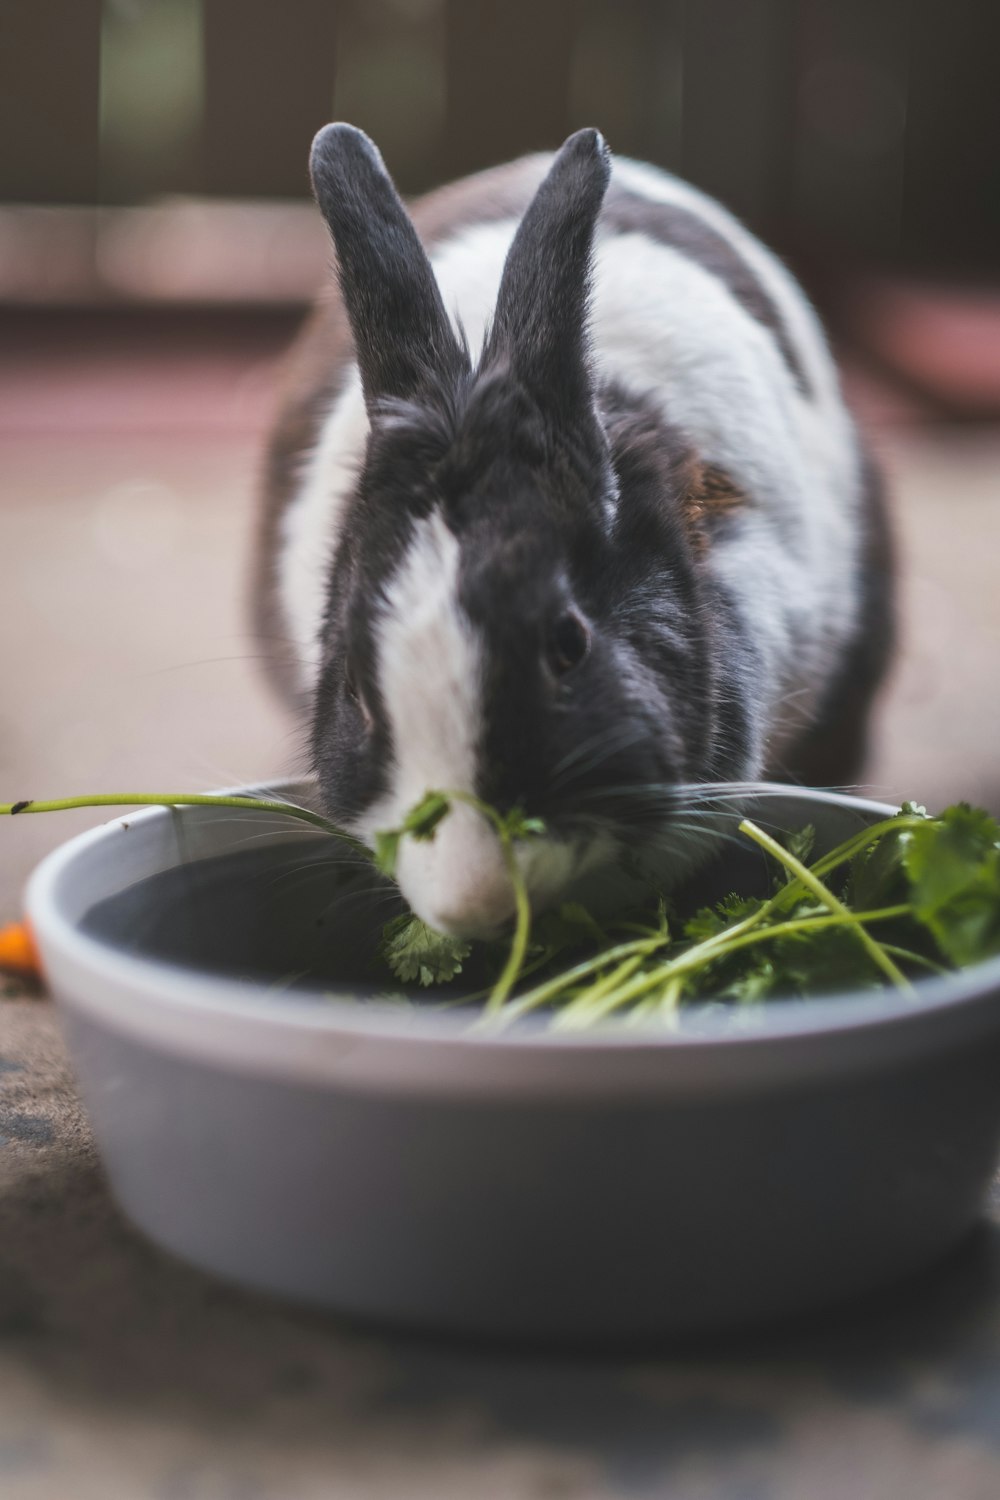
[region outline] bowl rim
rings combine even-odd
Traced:
[[[171,808],[156,806],[132,812],[124,808],[119,815],[62,843],[43,858],[28,881],[25,906],[45,960],[57,956],[116,990],[138,991],[178,1011],[321,1033],[408,1041],[423,1040],[464,1050],[544,1051],[547,1055],[614,1051],[743,1048],[766,1043],[856,1032],[948,1012],[1000,989],[1000,956],[950,975],[918,981],[916,1000],[891,989],[837,992],[817,999],[766,1000],[746,1010],[693,1008],[680,1013],[676,1027],[607,1025],[580,1032],[560,1032],[524,1023],[497,1030],[470,1027],[467,1013],[367,1001],[362,1005],[350,991],[317,990],[273,1004],[273,985],[227,977],[128,953],[84,931],[60,908],[59,886],[66,872],[94,846],[115,836],[126,818],[130,829],[172,816]],[[898,810],[892,805],[837,792],[762,782],[747,786],[747,796],[776,795],[886,816]],[[259,795],[263,788],[259,783],[224,789],[223,794]],[[266,784],[272,794],[302,783],[292,778]],[[190,809],[203,819],[212,818],[212,808]]]

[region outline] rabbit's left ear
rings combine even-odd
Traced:
[[[610,153],[599,131],[585,128],[564,143],[520,223],[507,256],[483,363],[508,360],[514,371],[544,404],[578,410],[581,399],[589,405],[591,388],[587,325],[591,264],[595,228],[610,177]]]
[[[347,124],[330,124],[317,133],[309,162],[315,195],[330,230],[336,250],[340,283],[354,338],[366,403],[371,411],[385,398],[411,398],[426,377],[453,378],[468,369],[468,358],[450,324],[430,262],[376,147],[363,132]]]

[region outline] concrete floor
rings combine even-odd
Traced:
[[[6,562],[0,609],[0,800],[117,790],[193,790],[282,774],[302,764],[300,736],[271,699],[258,670],[245,597],[262,410],[258,402],[246,419],[185,432],[186,409],[153,429],[98,427],[78,434],[0,430],[0,554]],[[885,799],[913,798],[935,808],[962,796],[1000,811],[1000,431],[897,429],[875,433],[892,480],[903,567],[902,651],[881,712],[868,783]],[[20,819],[0,829],[0,916],[15,912],[23,879],[43,851],[101,815],[77,813]]]

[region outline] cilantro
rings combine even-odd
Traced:
[[[578,902],[563,903],[540,916],[534,925],[533,936],[536,944],[552,956],[559,952],[575,948],[598,947],[608,944],[608,935],[587,910]]]
[[[942,955],[960,967],[1000,953],[1000,827],[992,817],[963,803],[948,809],[939,819],[929,820],[911,831],[903,855],[915,916],[932,932]]]
[[[765,900],[734,893],[677,923],[647,877],[648,904],[621,914],[605,929],[580,903],[566,902],[532,922],[524,880],[514,854],[514,841],[544,833],[544,825],[517,809],[503,815],[467,794],[430,793],[384,841],[393,862],[402,837],[430,838],[455,799],[471,805],[495,827],[517,895],[518,919],[513,945],[485,1010],[491,1024],[541,1009],[555,1012],[556,1024],[576,1027],[633,1011],[637,1019],[667,1014],[683,1002],[751,1004],[782,995],[805,996],[890,983],[910,994],[910,976],[941,971],[941,959],[956,967],[1000,952],[1000,829],[994,819],[963,804],[934,819],[916,804],[906,803],[899,814],[857,834],[810,864],[816,836],[812,826],[786,832],[779,842],[745,820],[740,829],[775,861],[774,895]],[[402,918],[388,927],[383,951],[396,977],[410,983],[445,983],[459,972],[471,949],[434,934],[415,919]],[[532,988],[524,980],[542,970]]]
[[[471,952],[471,945],[438,933],[413,914],[401,914],[385,925],[382,937],[381,953],[395,977],[403,983],[418,983],[424,987],[450,982],[461,972],[463,962]]]
[[[777,986],[778,974],[775,964],[769,957],[759,957],[748,962],[728,983],[716,991],[718,996],[744,1003],[756,1003],[773,994]]]
[[[550,1013],[555,1025],[587,1026],[611,1017],[667,1020],[679,1004],[754,1004],[767,998],[891,984],[912,995],[911,979],[1000,956],[1000,824],[990,815],[961,802],[935,818],[917,803],[905,802],[898,814],[857,832],[835,849],[813,859],[814,829],[788,830],[779,841],[744,819],[739,828],[774,861],[773,894],[765,900],[732,895],[679,921],[634,853],[623,853],[618,863],[645,893],[636,907],[602,924],[579,903],[567,902],[535,918],[516,845],[546,833],[545,823],[516,807],[503,814],[466,791],[428,791],[397,827],[375,835],[374,863],[386,876],[394,875],[403,838],[430,841],[456,802],[470,808],[494,828],[511,885],[516,913],[509,951],[485,949],[485,970],[497,974],[482,1015],[491,1026],[537,1011]],[[453,982],[476,947],[436,933],[411,913],[397,917],[383,928],[381,955],[397,982],[426,988]],[[292,816],[364,852],[356,839],[310,809],[228,794],[102,795],[0,805],[0,814],[55,811],[82,806],[202,805]]]
[[[800,829],[789,832],[782,841],[784,846],[788,852],[802,863],[808,862],[815,843],[815,828],[811,825],[807,825]],[[788,869],[783,871],[784,883],[789,884],[792,878]]]
[[[395,877],[398,855],[398,850],[402,835],[401,829],[375,832],[373,857],[375,865],[379,872],[391,879]]]
[[[712,908],[703,907],[684,923],[684,936],[695,943],[720,935],[730,927],[746,919],[761,908],[763,902],[754,898],[744,898],[733,892]]]
[[[908,889],[904,865],[904,856],[910,831],[892,829],[878,840],[862,848],[851,860],[848,871],[845,894],[850,904],[857,910],[875,909],[906,899]]]
[[[685,938],[692,942],[699,942],[716,937],[724,931],[727,925],[725,919],[714,908],[702,907],[684,923],[683,931]]]
[[[429,791],[407,814],[400,825],[395,829],[380,831],[375,834],[374,861],[380,872],[391,878],[395,876],[399,846],[403,836],[409,836],[418,841],[427,841],[433,839],[438,825],[449,812],[451,804],[450,799],[443,792]]]
[[[540,818],[526,816],[522,809],[516,807],[500,819],[504,831],[511,840],[519,840],[544,835],[546,828],[545,824]]]

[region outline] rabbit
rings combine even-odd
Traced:
[[[280,689],[307,726],[320,794],[327,813],[369,845],[433,788],[472,793],[503,810],[516,805],[543,821],[545,833],[517,844],[517,858],[535,909],[559,899],[590,871],[610,871],[628,853],[646,858],[665,888],[676,884],[713,846],[711,811],[728,789],[764,777],[828,785],[852,783],[864,756],[869,709],[890,657],[893,633],[891,546],[882,491],[840,394],[837,373],[814,312],[786,268],[718,203],[659,168],[612,156],[597,129],[578,130],[554,155],[537,154],[472,176],[404,207],[374,143],[350,124],[330,124],[317,134],[310,159],[315,197],[331,233],[338,273],[298,342],[268,456],[255,590],[261,639]],[[515,904],[497,833],[470,805],[458,804],[429,841],[402,841],[396,877],[411,908],[432,927],[459,938],[496,935]]]

